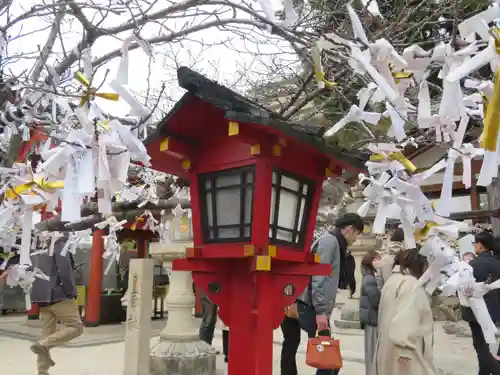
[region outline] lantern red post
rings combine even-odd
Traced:
[[[100,320],[100,312],[101,298],[103,265],[104,241],[103,236],[105,231],[101,230],[94,230],[92,234],[92,245],[90,257],[90,263],[89,280],[88,284],[85,308],[85,325],[91,327],[99,326]]]
[[[197,288],[206,294],[211,301],[219,306],[219,317],[230,329],[228,375],[268,375],[272,373],[273,355],[273,332],[283,320],[285,307],[293,303],[306,287],[312,275],[328,275],[331,271],[331,265],[319,264],[319,259],[309,252],[324,179],[348,169],[362,168],[364,160],[349,156],[327,146],[320,135],[313,135],[309,129],[290,123],[235,93],[185,68],[180,68],[178,74],[180,85],[188,91],[158,127],[158,134],[145,141],[154,169],[177,175],[189,179],[193,230],[193,247],[186,250],[186,258],[173,261],[173,270],[191,271]]]
[[[142,238],[138,238],[136,241],[137,245],[137,257],[141,259],[147,258],[148,256],[148,242],[147,240]]]

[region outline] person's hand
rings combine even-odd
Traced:
[[[316,319],[317,329],[318,331],[327,330],[329,329],[328,319],[327,315],[321,314],[323,315],[316,315]]]
[[[7,272],[4,271],[4,272],[0,274],[0,280],[6,280],[8,275]]]
[[[399,363],[403,365],[407,365],[411,359],[412,358],[404,357],[399,357],[398,362],[399,360]]]

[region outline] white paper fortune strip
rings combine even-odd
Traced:
[[[365,108],[371,95],[373,91],[366,88],[361,90],[358,94],[359,102],[359,107],[355,105],[352,105],[348,113],[338,122],[331,128],[325,132],[324,137],[328,138],[333,136],[350,122],[356,122],[361,123],[365,121],[371,124],[375,125],[379,122],[381,115],[380,113],[372,112],[365,112]],[[373,137],[372,132],[365,126],[362,127]]]

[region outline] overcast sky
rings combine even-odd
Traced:
[[[179,98],[182,93],[175,81],[175,63],[188,66],[230,86],[236,81],[242,71],[255,76],[266,67],[262,63],[268,63],[279,50],[276,41],[270,43],[268,39],[256,37],[258,45],[233,34],[212,28],[189,36],[181,42],[155,47],[155,58],[151,65],[151,88],[159,90],[162,82],[168,82],[165,93],[168,97]],[[130,52],[129,87],[136,92],[145,92],[147,88],[148,66],[149,60],[140,48]],[[16,53],[37,52],[37,45],[44,45],[48,33],[48,29],[9,42],[9,56]],[[94,59],[110,51],[121,47],[122,40],[131,35],[130,31],[119,35],[119,39],[112,37],[101,37],[94,45],[92,52]],[[74,47],[81,38],[81,29],[77,22],[67,22],[62,26],[65,48],[68,50]],[[20,24],[10,30],[9,34],[11,38],[19,33],[27,34],[48,25],[47,20],[34,18]],[[129,107],[122,101],[116,103],[99,99],[98,105],[110,114],[123,115],[128,113]],[[41,1],[37,0],[21,0],[11,7],[11,14],[19,15]],[[16,73],[33,66],[34,59],[23,59],[8,67]],[[128,19],[127,15],[118,16],[111,13],[101,27],[116,26]],[[144,27],[140,34],[146,38],[158,34],[158,25],[152,24]],[[110,70],[107,81],[115,77],[120,58],[116,58],[105,66]],[[173,30],[179,30],[187,19],[178,18],[168,22],[168,27]],[[96,72],[95,82],[101,82],[106,68],[101,68]],[[238,52],[234,49],[242,51],[248,50],[261,53],[260,58],[256,60],[255,55]],[[280,0],[272,0],[274,9],[278,10],[282,6]],[[61,52],[61,43],[56,43],[55,51]],[[106,84],[100,91],[112,91]],[[245,87],[240,84],[236,87],[242,91]],[[253,7],[259,10],[259,5],[255,3]],[[160,1],[161,8],[165,7],[165,3]],[[91,18],[92,12],[88,11],[87,16]],[[239,19],[247,14],[238,14]],[[54,65],[54,58],[50,62]]]

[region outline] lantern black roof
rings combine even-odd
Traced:
[[[180,67],[177,71],[179,85],[187,91],[166,116],[158,124],[156,134],[152,134],[145,142],[147,144],[159,137],[165,137],[169,135],[169,121],[183,105],[192,100],[194,96],[224,112],[226,118],[235,121],[256,123],[273,128],[289,137],[313,147],[320,152],[333,158],[340,160],[356,169],[365,169],[364,163],[368,158],[368,154],[339,147],[332,147],[325,142],[322,129],[313,128],[304,124],[291,122],[274,112],[222,85],[186,67]]]

